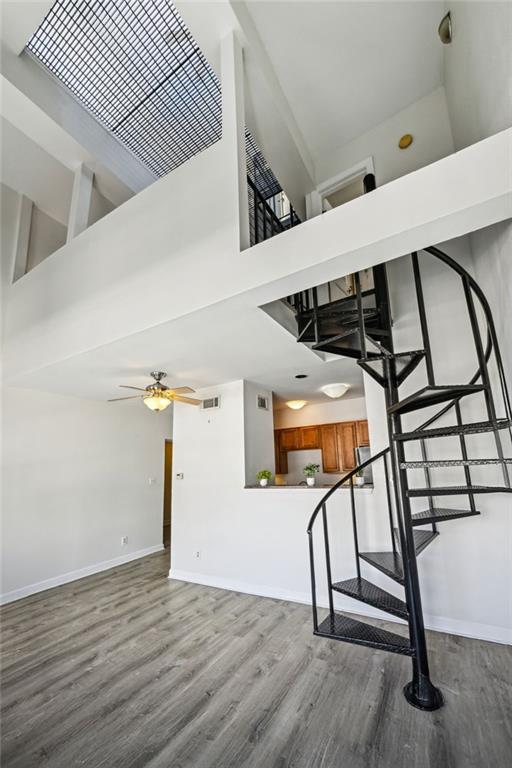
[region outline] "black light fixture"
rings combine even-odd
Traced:
[[[450,44],[452,41],[452,34],[451,13],[452,12],[448,11],[443,18],[440,23],[438,29],[438,34],[440,39],[443,44]]]

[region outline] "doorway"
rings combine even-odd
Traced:
[[[166,549],[170,549],[171,533],[171,517],[172,495],[172,467],[173,445],[172,440],[165,440],[164,455],[164,484],[163,507],[163,544]]]

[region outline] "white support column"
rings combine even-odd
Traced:
[[[75,172],[68,222],[67,239],[67,243],[86,229],[88,225],[91,201],[94,173],[86,166],[81,163]]]
[[[245,250],[250,244],[245,137],[244,67],[242,46],[232,30],[221,42],[221,73],[222,95],[222,140],[227,144],[228,162],[234,162],[234,176],[230,175],[237,189],[237,196],[240,249]]]
[[[33,205],[32,201],[24,195],[20,194],[19,196],[17,220],[17,234],[14,248],[13,261],[12,282],[16,281],[26,273],[28,256]]]

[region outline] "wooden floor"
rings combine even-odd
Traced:
[[[3,608],[3,768],[71,768],[75,766],[118,768],[406,768],[508,768],[512,749],[511,650],[503,646],[433,633],[429,637],[433,678],[441,685],[447,705],[436,713],[419,712],[408,705],[401,692],[410,675],[410,661],[406,658],[312,637],[308,607],[167,580],[167,552],[23,600]]]

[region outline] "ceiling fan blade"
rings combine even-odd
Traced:
[[[191,393],[195,392],[195,390],[187,386],[183,386],[183,387],[170,388],[171,393],[182,394]]]
[[[128,385],[119,385],[119,387],[123,388],[127,388],[143,392],[144,392],[148,391],[142,388],[141,388]]]
[[[186,403],[197,406],[201,405],[201,400],[185,397],[178,395],[174,395],[171,399],[181,402]]]
[[[142,398],[145,396],[141,395],[137,395],[135,396],[131,396],[118,398],[110,399],[106,402],[114,402],[123,400],[136,399]]]

